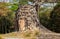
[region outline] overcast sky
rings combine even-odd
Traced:
[[[14,0],[0,0],[0,2],[12,2]]]

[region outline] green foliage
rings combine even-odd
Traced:
[[[52,9],[48,9],[44,7],[45,8],[40,8],[39,16],[41,24],[43,24],[46,28],[50,20],[50,13]]]
[[[15,11],[18,9],[18,4],[16,3],[12,4],[10,4],[11,8],[9,8],[10,10]]]
[[[57,4],[54,8],[50,15],[50,20],[51,18],[50,24],[52,25],[49,25],[53,28],[49,28],[52,30],[56,32],[60,33],[60,4]]]
[[[14,3],[13,4],[9,3],[8,5],[12,7],[8,9],[11,9],[9,10],[16,11],[18,8],[19,4],[22,5],[28,4],[28,1],[34,2],[32,1],[34,0],[14,0]],[[19,1],[19,2],[18,3],[18,1]]]
[[[60,11],[59,10],[60,10],[60,3],[58,3],[54,8],[53,10],[52,9],[49,10],[49,9],[46,10],[46,8],[43,9],[43,8],[40,9],[40,14],[39,13],[40,21],[44,26],[50,30],[58,33],[60,33]],[[45,9],[45,10],[44,9]],[[51,10],[52,10],[52,11]],[[43,12],[42,12],[43,11]]]
[[[5,15],[6,17],[7,12],[10,12],[10,10],[8,9],[6,4],[8,3],[0,3],[0,16],[1,16]]]
[[[8,33],[14,30],[11,28],[10,27],[14,26],[14,21],[15,13],[13,13],[9,8],[8,10],[7,5],[4,4],[6,3],[0,3],[0,9],[1,7],[0,12],[0,33]]]
[[[30,0],[28,1],[33,2],[35,0]]]
[[[22,5],[28,4],[28,0],[19,0],[19,3]]]

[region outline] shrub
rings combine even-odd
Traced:
[[[15,15],[12,11],[8,9],[6,4],[4,3],[0,3],[0,33],[8,33],[12,31],[10,27],[13,26],[14,26],[14,15]]]

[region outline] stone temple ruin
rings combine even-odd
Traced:
[[[52,31],[50,31],[41,25],[39,21],[38,14],[36,11],[35,7],[31,5],[24,5],[19,7],[17,12],[16,15],[16,23],[18,27],[19,31],[23,31],[28,29],[31,30],[38,29],[42,32],[43,31],[44,32],[48,32],[46,31],[50,32]],[[16,26],[16,28],[17,28],[17,27]]]
[[[36,8],[30,5],[25,5],[21,7],[20,7],[17,12],[18,12],[16,16],[17,16],[18,25],[20,29],[18,30],[23,30],[30,29],[30,30],[35,28],[39,26],[39,22],[37,13],[35,9]]]
[[[24,5],[19,7],[17,12],[16,15],[16,25],[17,27],[15,28],[18,28],[18,31],[24,31],[28,29],[30,30],[39,29],[41,34],[39,37],[39,39],[60,39],[60,34],[55,33],[49,30],[42,25],[41,24],[39,21],[38,15],[34,6],[28,5]]]

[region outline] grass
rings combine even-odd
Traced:
[[[37,39],[37,35],[38,37],[40,35],[40,31],[38,29],[36,30],[32,30],[34,31],[28,30],[20,32],[14,32],[7,34],[2,34],[0,35],[0,39],[4,39],[5,37],[9,38],[9,37],[13,38],[17,37],[15,38],[19,38],[30,39]]]
[[[0,35],[0,39],[4,39],[1,37]]]

